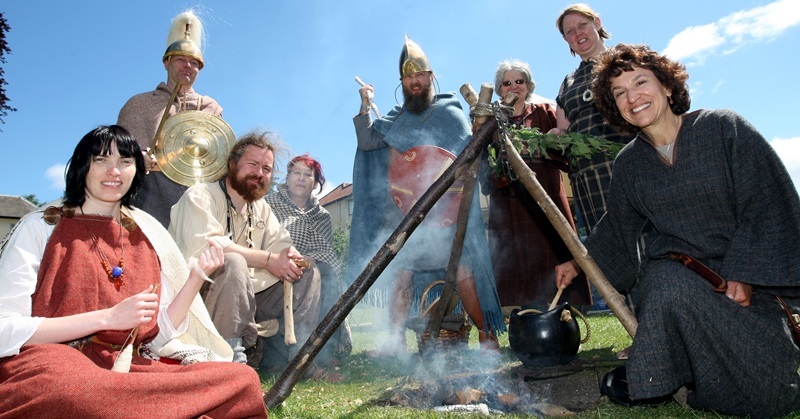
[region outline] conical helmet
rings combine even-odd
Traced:
[[[413,41],[406,35],[405,39],[405,43],[401,52],[400,61],[400,74],[401,78],[421,71],[432,71],[427,58],[420,46]]]
[[[166,61],[170,56],[179,55],[187,56],[198,60],[200,64],[199,68],[202,69],[204,65],[202,49],[203,28],[202,21],[190,10],[180,14],[174,19],[168,36],[167,45],[162,61]]]

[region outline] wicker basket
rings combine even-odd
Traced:
[[[444,280],[432,281],[426,288],[421,295],[420,308],[420,316],[417,318],[409,319],[407,326],[416,332],[417,341],[418,347],[421,353],[432,348],[452,350],[450,349],[466,348],[469,340],[469,336],[472,326],[469,322],[465,312],[459,313],[454,312],[447,314],[443,317],[438,340],[434,346],[430,344],[430,334],[427,329],[430,318],[430,311],[439,300],[439,298],[437,298],[427,306],[427,295],[433,287],[440,284],[444,284]]]

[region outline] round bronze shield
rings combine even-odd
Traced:
[[[456,156],[447,150],[436,146],[418,146],[409,149],[402,153],[392,147],[389,159],[389,175],[391,195],[398,208],[406,215],[417,201],[454,161]],[[449,227],[457,221],[458,208],[463,190],[464,181],[463,174],[453,183],[428,213],[423,223],[430,226]]]
[[[236,140],[235,134],[229,125],[219,117],[202,111],[184,111],[168,118],[165,123],[154,148],[154,153],[159,167],[166,177],[177,183],[188,186],[198,183],[210,182],[216,180],[225,172],[228,154]]]

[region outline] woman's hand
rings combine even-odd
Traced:
[[[748,307],[750,305],[750,301],[752,294],[752,286],[741,282],[731,280],[727,282],[727,289],[725,293],[727,297],[744,307]]]
[[[581,268],[574,259],[573,260],[566,262],[556,266],[555,269],[556,285],[558,289],[565,288],[570,285],[573,279],[582,272]]]
[[[214,240],[208,239],[208,248],[197,257],[197,266],[206,276],[210,275],[219,268],[224,265],[224,252],[220,244]]]
[[[121,301],[110,309],[107,323],[109,330],[128,330],[149,323],[155,316],[158,305],[158,295],[154,291],[155,286],[150,286],[145,290]]]

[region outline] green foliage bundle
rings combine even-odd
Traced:
[[[546,159],[566,160],[571,167],[575,165],[578,159],[589,159],[594,155],[600,153],[605,154],[614,159],[624,145],[606,140],[595,136],[570,132],[565,134],[549,134],[541,133],[538,128],[520,128],[513,126],[508,132],[509,137],[516,150],[521,153],[525,145],[529,155],[540,155]],[[491,169],[496,176],[509,176],[513,181],[517,178],[506,162],[501,159],[505,158],[499,154],[496,146],[490,145],[488,149],[488,161]]]

